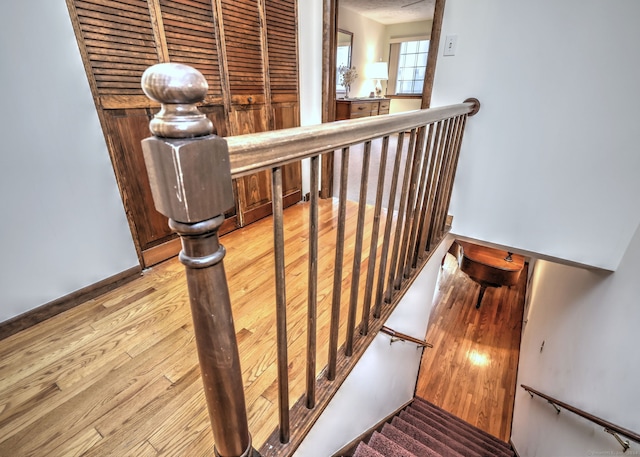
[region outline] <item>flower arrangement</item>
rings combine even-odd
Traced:
[[[358,78],[358,74],[355,67],[347,67],[346,65],[342,65],[338,67],[338,72],[340,76],[340,84],[345,87],[345,98],[348,98],[351,84]]]

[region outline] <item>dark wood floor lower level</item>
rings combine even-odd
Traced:
[[[447,254],[437,288],[426,340],[434,345],[434,349],[426,349],[423,356],[416,394],[505,441],[509,441],[518,363],[527,274],[526,268],[521,274],[519,284],[512,287],[488,288],[479,311],[474,308],[480,286],[467,277],[459,268],[453,255]]]

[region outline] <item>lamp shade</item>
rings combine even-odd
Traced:
[[[366,68],[366,74],[369,79],[388,80],[388,66],[386,62],[376,62],[372,63],[369,63]]]

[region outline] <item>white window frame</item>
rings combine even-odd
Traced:
[[[401,50],[402,44],[417,41],[426,41],[426,47],[427,51],[419,54],[424,54],[424,61],[428,60],[429,36],[411,36],[413,37],[392,38],[390,41],[389,66],[389,79],[387,87],[387,95],[393,95],[415,97],[422,95],[422,90],[415,92],[405,93],[397,91],[400,68]],[[426,62],[423,70],[426,75]],[[424,76],[422,82],[424,85]],[[418,68],[414,66],[413,68]]]

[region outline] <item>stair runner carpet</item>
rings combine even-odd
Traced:
[[[416,397],[413,402],[379,430],[374,432],[367,442],[360,442],[352,457],[513,457],[514,453],[508,444],[423,399]]]

